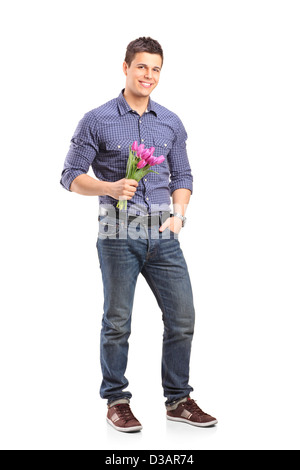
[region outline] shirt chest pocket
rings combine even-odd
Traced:
[[[108,154],[114,155],[120,155],[120,153],[126,153],[128,157],[129,153],[129,148],[132,144],[132,142],[128,139],[119,139],[117,138],[113,140],[108,140],[102,144],[102,147],[104,151]]]
[[[99,158],[95,165],[98,165],[100,171],[105,172],[107,179],[113,181],[125,177],[126,169],[129,153],[129,148],[132,143],[127,139],[122,138],[118,139],[117,137],[112,140],[103,140],[100,145],[100,149]]]
[[[168,139],[164,139],[163,137],[155,136],[153,140],[153,145],[155,148],[154,156],[158,157],[161,155],[163,155],[166,159],[172,147],[172,141]]]
[[[116,138],[113,140],[106,140],[101,143],[100,148],[100,158],[102,163],[110,166],[114,166],[125,171],[129,154],[129,147],[133,144],[128,139],[120,138],[120,139]]]

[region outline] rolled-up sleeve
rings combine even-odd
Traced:
[[[86,174],[88,171],[99,150],[99,143],[96,117],[92,110],[91,112],[86,113],[79,123],[71,140],[70,148],[66,157],[63,170],[61,176],[60,184],[66,189],[70,191],[71,184],[75,178],[81,174]]]
[[[186,143],[188,137],[185,129],[182,123],[178,117],[178,126],[175,139],[171,150],[168,156],[168,159],[170,171],[170,190],[171,194],[177,189],[183,188],[188,189],[193,193],[193,178],[187,154]]]

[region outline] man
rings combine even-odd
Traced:
[[[65,162],[61,183],[66,189],[83,195],[100,196],[99,231],[97,246],[104,288],[104,310],[101,335],[101,363],[103,378],[99,395],[108,401],[107,421],[117,430],[127,432],[138,431],[143,428],[131,411],[130,404],[131,393],[127,390],[128,382],[124,374],[126,370],[134,293],[137,279],[140,273],[144,276],[155,296],[163,314],[164,329],[162,363],[162,382],[168,419],[203,427],[216,424],[217,420],[202,411],[189,395],[193,390],[189,383],[189,368],[191,347],[194,330],[194,311],[192,290],[187,267],[178,240],[178,235],[185,222],[185,213],[192,191],[192,175],[186,151],[187,134],[179,118],[173,113],[151,100],[150,95],[158,85],[163,61],[163,52],[159,43],[153,39],[143,37],[131,42],[127,48],[123,69],[126,79],[125,88],[117,98],[87,113],[80,122],[71,141],[71,146]],[[124,178],[128,156],[128,148],[135,140],[147,148],[155,147],[155,156],[165,155],[165,162],[157,167],[157,173],[150,173],[138,183]],[[116,211],[117,201],[127,200],[127,211]],[[86,174],[91,165],[97,179]],[[173,214],[170,214],[170,193],[173,201]]]

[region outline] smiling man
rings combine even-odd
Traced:
[[[166,401],[167,419],[203,427],[216,424],[217,420],[202,411],[189,394],[194,390],[189,384],[189,365],[195,318],[192,288],[186,263],[177,237],[186,221],[185,213],[191,196],[193,180],[186,150],[187,135],[184,126],[177,115],[150,99],[150,95],[158,84],[163,63],[163,50],[156,40],[143,37],[133,41],[128,45],[123,67],[126,79],[125,88],[118,97],[87,113],[79,123],[72,139],[60,182],[66,189],[80,194],[99,197],[99,232],[97,240],[97,250],[102,274],[104,297],[104,309],[101,336],[101,365],[103,377],[99,395],[108,401],[107,422],[117,430],[125,432],[139,431],[143,427],[131,411],[130,405],[131,393],[127,388],[129,383],[125,376],[128,357],[128,341],[131,330],[131,317],[136,284],[139,274],[143,275],[156,298],[163,315],[164,329],[162,359],[162,384]],[[155,155],[165,155],[165,161],[160,165],[157,174],[150,173],[138,183],[124,178],[128,156],[128,148],[135,140],[149,148],[155,147]],[[146,407],[151,406],[152,383],[145,383],[144,402]],[[116,206],[119,199],[128,200],[127,212],[118,212]],[[96,178],[86,175],[91,165]],[[170,207],[170,195],[173,203],[173,214]],[[141,351],[147,363],[146,351]],[[149,331],[146,324],[143,335]]]

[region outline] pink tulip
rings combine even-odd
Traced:
[[[142,158],[146,160],[147,162],[149,158],[152,157],[155,150],[154,146],[149,149],[145,149],[142,154]]]
[[[147,164],[148,163],[144,160],[140,160],[137,165],[137,168],[140,169],[144,168]]]
[[[138,149],[138,142],[136,141],[134,141],[132,145],[132,151],[137,151]]]
[[[153,166],[157,163],[154,162],[156,162],[156,158],[152,156],[151,156],[147,159],[147,163],[151,166]]]
[[[146,145],[142,144],[138,146],[137,155],[139,157],[141,157],[143,151],[145,147],[145,146]]]
[[[141,158],[147,161],[150,156],[152,156],[149,149],[146,149],[142,152],[141,157]]]
[[[162,163],[165,159],[166,158],[162,155],[156,158],[154,157],[150,157],[147,162],[150,166],[154,166]]]
[[[155,164],[160,164],[164,162],[165,158],[162,154],[161,156],[157,157],[156,160]]]

